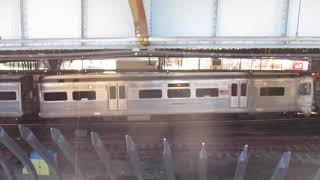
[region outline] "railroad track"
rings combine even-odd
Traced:
[[[240,124],[244,124],[251,123],[249,124],[260,123],[260,124],[267,123],[285,123],[304,122],[308,122],[320,120],[320,117],[317,116],[308,118],[304,117],[282,118],[270,118],[248,119],[238,119],[221,117],[217,119],[213,118],[207,119],[201,119],[186,120],[182,117],[165,119],[158,120],[136,121],[129,121],[120,118],[115,120],[111,119],[107,120],[86,118],[81,118],[53,119],[43,119],[38,117],[21,120],[1,118],[0,121],[0,126],[16,126],[20,124],[23,124],[27,126],[41,126],[45,125],[50,126],[63,126],[67,127],[84,126],[88,126],[92,127],[99,126],[106,126],[104,127],[116,126],[114,127],[121,126],[133,125],[144,126],[174,126],[197,125],[207,124],[212,125],[225,125]]]

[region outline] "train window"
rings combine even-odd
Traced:
[[[263,87],[261,88],[260,89],[260,96],[284,96],[285,92],[285,91],[284,87]]]
[[[231,86],[231,96],[237,96],[238,92],[237,94],[238,88],[238,84],[236,83],[232,83]]]
[[[110,86],[109,89],[109,98],[112,99],[117,99],[117,95],[116,88],[115,86]]]
[[[168,98],[181,98],[190,97],[191,93],[190,94],[190,89],[168,89],[167,94]]]
[[[302,95],[310,95],[311,93],[311,83],[302,83],[301,85],[300,83],[299,90],[299,94]]]
[[[190,87],[190,84],[188,83],[177,83],[173,84],[168,84],[168,87]]]
[[[196,97],[218,97],[219,95],[219,89],[217,88],[204,88],[202,89],[196,89]]]
[[[119,86],[119,99],[126,99],[126,90],[125,86]]]
[[[67,93],[65,92],[46,92],[48,93],[44,93],[44,100],[47,101],[66,101],[67,99]]]
[[[142,99],[151,99],[158,98],[162,98],[162,90],[140,90],[139,93],[139,98]]]
[[[246,83],[242,83],[241,86],[241,96],[247,96],[247,84]]]
[[[73,100],[79,101],[84,100],[96,100],[96,92],[94,91],[74,91],[73,94]]]
[[[320,81],[318,80],[317,80],[314,85],[315,85],[315,91],[319,92],[320,90]]]
[[[16,100],[16,92],[0,92],[0,100]]]

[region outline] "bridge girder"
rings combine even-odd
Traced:
[[[317,9],[320,5],[320,1],[314,0],[243,0],[239,1],[231,0],[121,0],[71,0],[67,1],[61,0],[0,0],[0,50],[79,49],[133,49],[147,46],[151,49],[176,48],[186,49],[199,48],[222,48],[226,49],[237,48],[320,48],[320,24],[319,19],[320,13]]]

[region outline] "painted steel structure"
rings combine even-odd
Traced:
[[[0,49],[65,49],[138,48],[147,47],[152,48],[315,48],[320,47],[320,21],[316,20],[320,18],[320,12],[317,7],[320,7],[320,1],[316,0],[198,0],[67,0],[0,0]]]

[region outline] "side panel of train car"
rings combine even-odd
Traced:
[[[48,118],[61,117],[113,116],[150,115],[172,114],[205,113],[248,113],[271,112],[302,112],[309,116],[312,109],[313,87],[313,79],[308,77],[303,78],[297,77],[275,78],[243,77],[235,75],[229,76],[222,78],[210,78],[202,76],[193,75],[183,76],[173,76],[167,75],[157,79],[148,78],[147,74],[134,78],[127,79],[121,76],[109,79],[93,76],[88,76],[82,79],[76,76],[74,78],[66,77],[66,79],[54,79],[55,77],[46,78],[39,83],[40,116]]]
[[[35,104],[33,100],[34,96],[33,87],[33,81],[31,76],[0,76],[0,117],[21,117],[24,115],[32,114],[34,111],[34,106]]]
[[[320,79],[319,75],[315,77],[314,80],[314,103],[313,101],[315,108],[316,112],[320,112]]]

